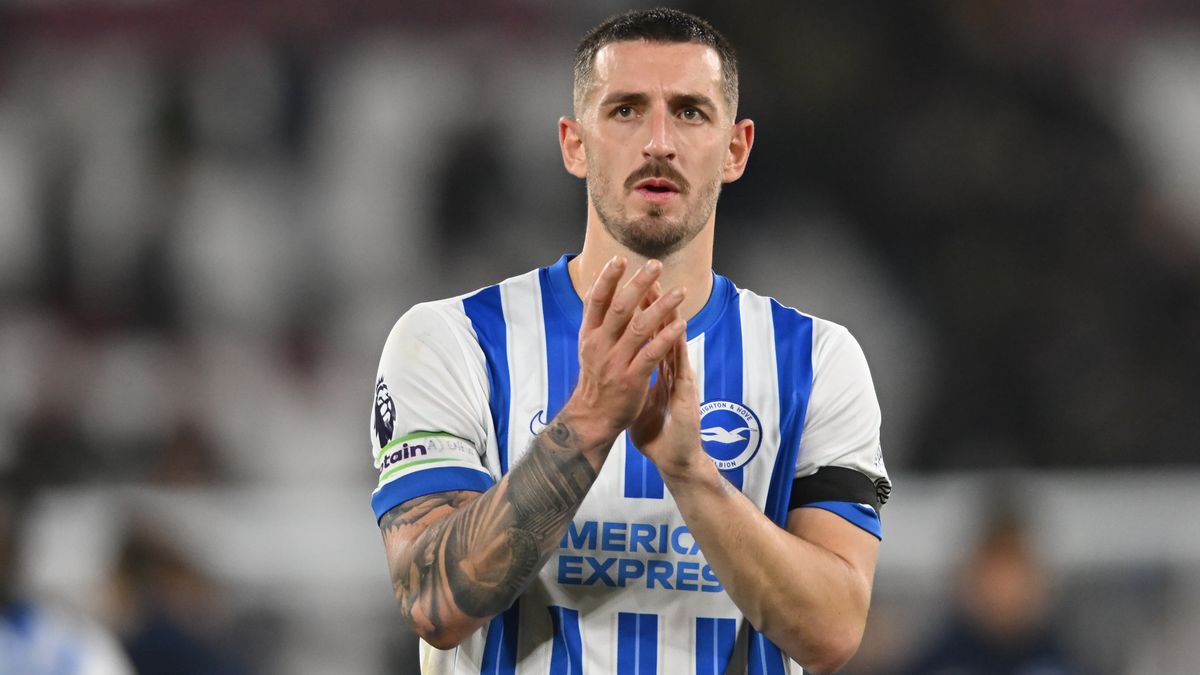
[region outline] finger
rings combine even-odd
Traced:
[[[664,370],[667,361],[664,359],[658,366],[656,373],[654,385],[652,387],[648,398],[656,405],[665,410],[668,404],[669,400],[667,389],[668,374]]]
[[[681,303],[680,303],[665,313],[660,319],[658,324],[654,329],[655,334],[660,331],[673,321],[680,318],[678,309]],[[665,296],[660,282],[656,281],[647,293],[646,298],[652,298],[652,302],[643,302],[643,310],[648,309],[656,301]],[[686,298],[686,288],[684,288],[685,296]]]
[[[682,320],[677,320],[655,335],[634,357],[630,366],[633,376],[639,379],[649,377],[656,367],[663,363],[672,346],[686,331],[686,322]],[[672,370],[668,379],[674,379],[675,374]],[[660,378],[665,377],[660,370]]]
[[[614,294],[603,317],[603,330],[614,339],[620,337],[631,320],[643,297],[662,272],[662,264],[656,260],[650,260],[637,270],[625,285]]]
[[[669,376],[663,371],[666,361],[664,360],[658,364],[657,370],[653,372],[651,378],[653,382],[649,390],[643,409],[642,418],[656,410],[662,416],[669,406],[670,398],[665,383]]]
[[[672,394],[674,389],[674,381],[675,371],[674,364],[675,358],[674,353],[677,348],[676,344],[672,344],[668,349],[667,353],[658,367],[665,395],[668,401],[672,398]]]
[[[638,307],[635,311],[631,321],[637,320],[638,315],[647,309],[662,295],[661,286],[657,280],[648,290],[645,295],[643,295]]]
[[[638,448],[643,447],[644,443],[653,439],[659,434],[664,424],[669,407],[669,401],[657,387],[651,389],[638,415],[629,427],[630,438]]]
[[[661,320],[660,329],[673,322],[682,318],[679,309],[683,303],[681,302],[669,310]],[[684,288],[685,296],[686,298],[686,288]]]
[[[661,285],[659,281],[655,281],[647,291],[643,297],[639,307],[643,310],[646,309],[661,297],[663,293]]]
[[[684,378],[690,378],[694,376],[694,372],[690,364],[690,357],[687,343],[686,332],[680,335],[675,344],[674,359],[672,366],[678,376]]]
[[[614,256],[603,267],[587,293],[582,324],[584,328],[593,329],[603,324],[604,317],[615,294],[617,286],[626,266],[626,260],[622,257]]]
[[[693,395],[696,386],[695,373],[690,363],[690,358],[685,330],[676,341],[674,348],[674,358],[671,365],[673,375],[672,380],[672,399],[677,391],[682,395]]]
[[[634,313],[631,323],[638,320],[639,315],[651,307],[655,301],[662,297],[662,288],[659,282],[655,281],[642,298],[638,308]],[[664,324],[654,327],[653,333],[659,331]],[[648,319],[642,319],[643,322]],[[646,339],[650,339],[648,335]]]
[[[678,321],[678,308],[686,296],[686,290],[681,287],[676,287],[663,296],[657,299],[654,303],[634,317],[618,340],[612,357],[619,363],[626,363],[634,358],[635,353],[666,326],[672,323],[666,319],[673,314]]]

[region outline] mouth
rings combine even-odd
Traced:
[[[667,179],[655,178],[640,181],[634,185],[634,191],[638,193],[645,199],[652,202],[664,202],[671,199],[680,193],[679,187],[673,182]]]

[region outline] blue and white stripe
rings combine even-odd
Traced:
[[[776,646],[748,625],[726,594],[559,585],[554,556],[520,601],[490,622],[483,635],[459,646],[460,655],[437,662],[449,672],[493,675],[619,673],[724,673],[728,670],[765,675],[799,672]],[[760,451],[749,462],[724,474],[776,523],[784,525],[813,379],[814,319],[714,276],[713,297],[688,325],[689,352],[704,401],[734,401],[754,412],[761,424]],[[495,456],[500,475],[508,472],[520,459],[533,436],[561,410],[574,388],[578,375],[578,333],[583,307],[569,280],[566,256],[553,265],[486,288],[458,300],[481,348],[485,365]],[[575,520],[655,522],[678,528],[683,521],[656,468],[621,434]],[[846,505],[818,505],[838,513]]]

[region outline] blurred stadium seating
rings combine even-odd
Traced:
[[[570,110],[570,53],[581,31],[627,3],[465,2],[450,10],[419,2],[17,0],[0,6],[0,462],[39,490],[22,570],[28,586],[94,612],[121,633],[118,567],[131,533],[146,533],[211,602],[180,603],[187,627],[254,673],[383,673],[412,662],[413,644],[391,604],[381,546],[367,505],[373,482],[367,439],[376,361],[389,326],[413,302],[460,293],[554,259],[581,244],[584,188],[561,169],[554,122]],[[866,643],[848,673],[896,673],[940,620],[986,508],[979,496],[1005,484],[1022,500],[1051,583],[1052,617],[1088,674],[1189,674],[1200,659],[1200,546],[1190,523],[1200,471],[1200,45],[1200,9],[1170,0],[795,3],[680,3],[721,27],[742,51],[742,114],[757,120],[758,138],[747,177],[724,190],[718,222],[717,269],[739,283],[848,326],[866,348],[884,411],[884,447],[896,484]]]

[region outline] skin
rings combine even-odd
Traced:
[[[535,439],[524,457],[494,486],[482,494],[463,491],[434,494],[407,501],[383,515],[381,524],[394,590],[404,617],[421,637],[438,648],[452,648],[511,604],[551,555],[602,466],[617,435],[632,423],[646,403],[650,375],[669,349],[685,335],[686,325],[675,313],[685,294],[676,291],[647,302],[663,269],[655,260],[643,265],[617,290],[626,266],[624,259],[613,259],[602,270],[587,301],[580,333],[580,372],[577,387],[563,409]]]
[[[693,237],[685,246],[663,257],[663,287],[686,287],[689,297],[679,310],[684,317],[693,316],[704,304],[710,294],[716,194],[709,195],[703,186],[736,181],[744,173],[754,138],[754,123],[750,120],[736,121],[722,94],[719,56],[710,48],[694,44],[654,44],[643,42],[622,42],[607,45],[597,52],[590,91],[574,118],[564,117],[559,120],[560,147],[566,171],[588,181],[587,225],[582,253],[568,264],[573,282],[581,296],[590,286],[604,262],[614,256],[627,256],[634,267],[648,259],[623,245],[604,224],[600,211],[627,219],[639,218],[642,226],[650,230],[670,227],[690,213],[704,218],[686,225]],[[649,204],[642,196],[624,186],[629,176],[652,164],[667,164],[690,184],[692,190],[663,205]],[[646,100],[620,100],[623,93],[643,95]],[[704,98],[705,104],[689,106],[688,96]],[[659,218],[646,218],[656,208],[663,212]],[[703,119],[694,119],[689,107],[699,112]]]
[[[720,184],[737,180],[744,172],[754,138],[753,121],[735,121],[730,104],[722,96],[719,58],[711,48],[699,45],[637,42],[609,43],[598,52],[590,88],[575,117],[559,120],[560,147],[567,172],[588,181],[588,218],[583,252],[568,264],[572,282],[585,301],[578,384],[564,408],[535,440],[523,460],[486,493],[454,492],[421,497],[395,507],[381,521],[395,593],[405,617],[421,637],[438,648],[453,647],[513,603],[546,562],[602,466],[616,437],[627,428],[636,444],[658,467],[690,530],[729,595],[753,625],[811,673],[833,672],[850,659],[862,639],[879,541],[836,515],[812,507],[792,510],[785,529],[775,525],[721,475],[701,447],[698,390],[687,354],[685,317],[695,316],[710,294],[715,205]],[[638,182],[656,175],[669,178],[679,190],[666,197],[638,189]],[[649,377],[657,368],[659,376],[653,388]]]

